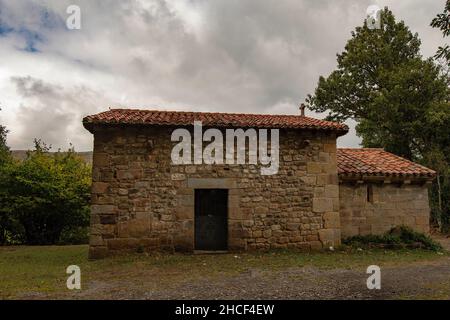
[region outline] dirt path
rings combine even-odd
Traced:
[[[150,289],[153,277],[146,278],[143,274],[138,278],[131,278],[106,282],[96,281],[87,284],[86,289],[76,294],[64,298],[93,299],[400,299],[422,298],[443,299],[450,299],[450,257],[432,262],[419,262],[409,266],[382,268],[381,273],[381,290],[368,290],[366,286],[367,275],[364,270],[358,270],[306,268],[293,268],[280,271],[262,271],[255,269],[249,270],[236,276],[227,276],[214,280],[199,280],[173,286],[166,288]]]
[[[67,247],[39,247],[9,248],[3,255],[0,265],[3,271],[3,289],[4,296],[17,299],[450,299],[450,254],[418,250],[403,250],[397,251],[369,250],[325,252],[317,253],[280,252],[209,255],[197,255],[167,254],[119,256],[97,261],[85,261],[88,247],[83,246]],[[82,290],[67,290],[65,268],[77,260],[81,269]],[[367,278],[366,267],[378,263],[381,267],[381,290],[368,290],[366,284]],[[450,250],[450,238],[435,237],[446,249]]]
[[[174,290],[164,290],[157,292],[147,292],[143,298],[150,299],[168,298],[173,299],[374,299],[385,299],[406,298],[426,296],[432,296],[450,299],[449,287],[450,283],[450,261],[443,265],[418,266],[402,268],[394,268],[382,270],[382,290],[368,290],[366,286],[367,273],[347,270],[290,269],[274,274],[254,274],[250,272],[237,277],[214,282],[206,281],[185,285]],[[447,290],[444,294],[438,291],[439,287],[446,282]]]

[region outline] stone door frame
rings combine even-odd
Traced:
[[[177,209],[177,221],[182,225],[182,231],[180,236],[175,237],[174,242],[176,250],[194,252],[195,250],[195,201],[195,189],[228,189],[228,194],[228,250],[236,250],[236,243],[242,243],[242,239],[236,239],[236,232],[233,232],[241,222],[241,210],[239,206],[241,194],[241,190],[237,185],[237,179],[233,178],[187,178],[187,187],[180,190],[179,198],[179,205]]]

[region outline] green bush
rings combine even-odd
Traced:
[[[442,250],[442,246],[427,235],[417,232],[406,226],[398,226],[400,227],[395,227],[383,235],[368,235],[362,236],[360,235],[347,238],[343,240],[343,244],[354,247],[380,247],[387,248],[418,247],[429,250],[436,251]]]
[[[58,244],[62,245],[75,244],[88,244],[89,242],[89,228],[84,226],[80,226],[78,227],[70,227],[64,228],[59,239]]]
[[[50,155],[48,148],[41,141],[36,141],[36,149],[27,153],[27,158],[23,161],[10,160],[1,167],[0,194],[0,239],[4,244],[20,242],[26,244],[35,245],[54,244],[62,242],[67,243],[85,241],[86,236],[84,231],[89,224],[89,211],[91,168],[70,149],[66,152],[58,152]]]

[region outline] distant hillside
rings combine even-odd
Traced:
[[[26,157],[27,150],[11,150],[12,156],[16,159],[20,160],[24,160]],[[86,152],[77,152],[75,153],[79,156],[85,161],[90,164],[92,164],[92,152],[90,151]]]

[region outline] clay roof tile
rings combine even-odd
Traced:
[[[392,176],[416,176],[434,178],[436,172],[428,168],[378,148],[341,148],[337,150],[337,160],[338,172],[340,176],[353,175],[369,175]]]
[[[150,110],[126,109],[112,109],[107,111],[85,117],[83,120],[83,124],[91,133],[94,125],[113,125],[117,124],[126,125],[136,125],[140,124],[151,125],[163,125],[186,126],[193,125],[193,121],[201,121],[203,126],[232,127],[274,128],[305,129],[335,131],[338,135],[342,135],[348,132],[348,127],[344,124],[328,121],[297,115],[276,115],[254,114],[221,113],[164,111]]]

